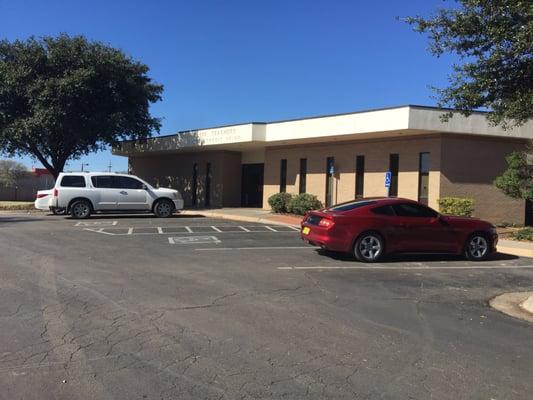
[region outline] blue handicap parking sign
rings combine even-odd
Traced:
[[[392,174],[390,171],[387,171],[385,174],[385,187],[389,188],[391,186]]]

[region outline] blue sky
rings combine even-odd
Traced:
[[[0,37],[9,40],[61,33],[82,34],[120,48],[128,54],[150,66],[150,77],[165,86],[163,101],[152,106],[152,114],[164,119],[160,134],[170,134],[181,130],[250,121],[266,121],[408,104],[435,105],[430,86],[445,86],[451,69],[452,57],[434,58],[427,51],[427,39],[396,18],[416,14],[427,15],[446,4],[442,0],[376,1],[330,0],[206,1],[70,0],[46,0],[19,1],[0,0]],[[112,156],[108,150],[69,163],[68,170],[78,170],[82,162],[89,164],[88,170],[105,170],[111,161],[113,170],[126,170],[126,158]],[[31,167],[32,160],[24,157],[23,162]]]

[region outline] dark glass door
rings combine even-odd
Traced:
[[[531,200],[526,200],[525,203],[526,203],[525,208],[525,226],[533,226],[533,201]]]
[[[264,164],[260,163],[261,164],[242,164],[242,178],[241,201],[241,206],[246,207],[262,207],[263,199],[263,186]]]

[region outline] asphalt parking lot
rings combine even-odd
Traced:
[[[502,255],[481,263],[471,263],[456,257],[402,256],[371,265],[359,263],[347,256],[324,253],[302,242],[296,229],[191,216],[158,219],[151,216],[98,216],[82,222],[63,216],[0,214],[0,399],[396,399],[531,399],[533,388],[533,325],[510,317],[488,308],[487,299],[507,291],[533,290],[533,260]]]

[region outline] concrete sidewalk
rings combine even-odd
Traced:
[[[209,209],[187,210],[181,211],[181,214],[188,215],[202,215],[208,217],[238,221],[280,225],[287,225],[299,227],[302,217],[292,215],[274,214],[267,210],[256,208],[221,208],[219,209]]]
[[[511,240],[507,240],[499,239],[497,247],[498,252],[523,257],[528,257],[533,258],[533,242],[523,242]]]
[[[533,292],[513,292],[511,293],[505,293],[495,297],[488,302],[494,308],[508,315],[533,323]]]

